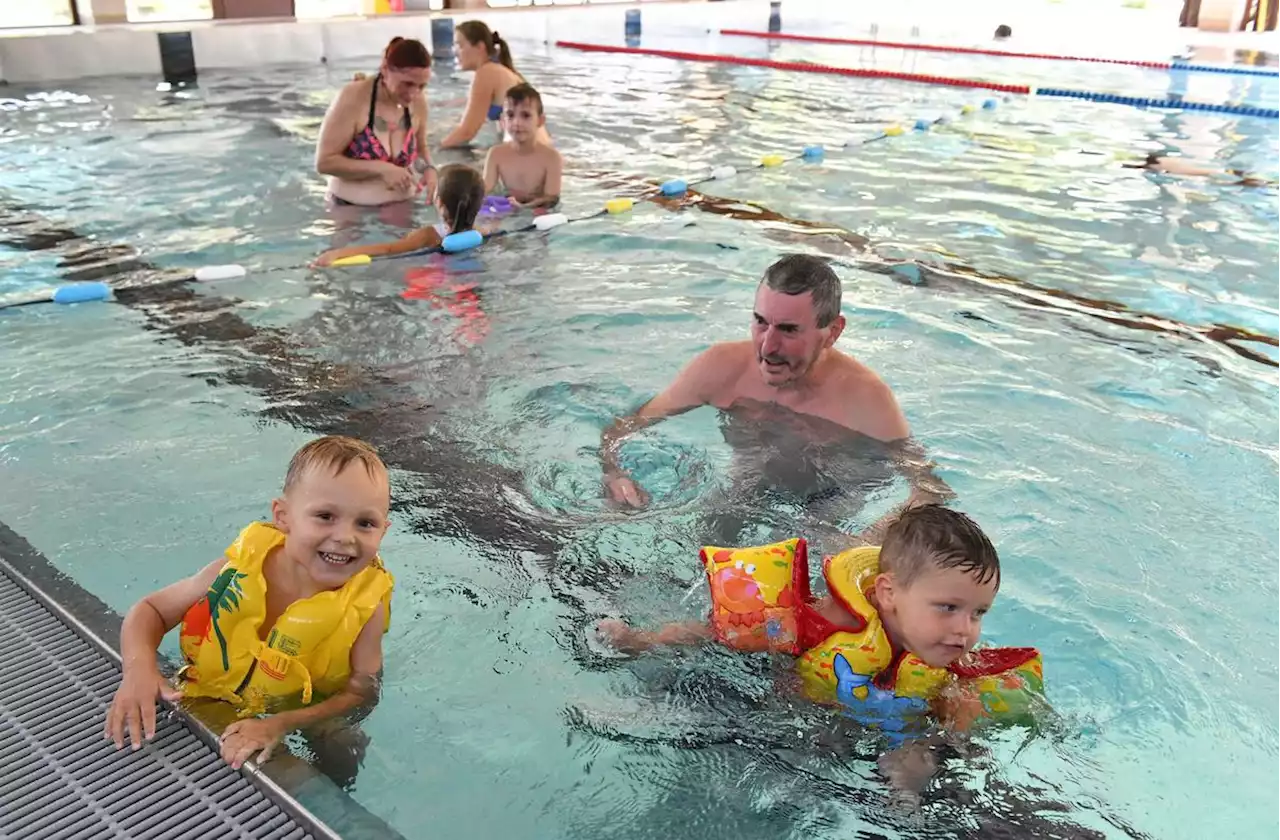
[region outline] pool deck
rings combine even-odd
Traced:
[[[101,735],[105,713],[121,679],[119,655],[75,613],[96,617],[98,622],[119,621],[106,606],[56,572],[20,537],[0,522],[0,653],[10,670],[0,690],[0,824],[3,836],[35,840],[42,838],[168,838],[186,836],[257,838],[264,840],[330,840],[340,837],[253,767],[244,773],[233,770],[217,755],[215,734],[192,717],[181,713],[161,713],[154,739],[139,750],[117,749]],[[66,600],[65,605],[35,580],[43,570],[46,583]]]

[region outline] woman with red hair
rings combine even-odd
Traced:
[[[329,195],[336,205],[383,206],[407,202],[425,189],[427,202],[433,199],[437,175],[429,155],[426,136],[427,108],[425,88],[430,76],[430,54],[419,40],[396,37],[386,47],[379,73],[371,79],[360,78],[347,84],[332,102],[324,118],[316,148],[315,165],[317,172],[328,176]]]

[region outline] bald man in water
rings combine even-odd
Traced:
[[[617,462],[620,445],[629,434],[668,417],[708,404],[724,411],[771,404],[822,421],[821,426],[834,427],[889,445],[896,454],[895,463],[913,487],[908,505],[948,499],[951,491],[934,475],[909,440],[910,428],[889,386],[868,367],[834,347],[846,324],[840,312],[841,286],[839,278],[825,260],[809,255],[788,255],[770,266],[756,292],[751,340],[718,343],[696,356],[668,387],[630,416],[619,418],[603,432],[601,449],[607,495],[617,503],[639,508],[647,503],[647,495]]]

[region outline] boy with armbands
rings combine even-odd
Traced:
[[[638,631],[617,620],[599,624],[600,636],[620,650],[633,652],[664,644],[687,644],[713,639],[740,650],[794,653],[804,693],[816,702],[841,706],[856,719],[895,732],[930,714],[951,729],[967,730],[982,718],[1023,719],[1030,715],[1042,690],[1041,655],[1033,648],[994,648],[975,650],[983,620],[996,596],[1000,581],[999,557],[989,540],[970,518],[936,504],[909,508],[888,527],[881,547],[856,547],[825,559],[823,573],[830,594],[817,600],[810,595],[806,542],[800,538],[767,546],[735,549],[707,547],[700,552],[711,589],[711,620],[669,625],[655,632]]]
[[[123,748],[126,732],[134,750],[155,735],[156,699],[212,698],[234,704],[241,719],[227,726],[221,737],[221,756],[236,769],[258,751],[262,763],[285,735],[351,712],[376,700],[382,661],[381,638],[389,626],[393,580],[377,553],[389,523],[389,481],[386,467],[372,447],[352,438],[332,436],[312,440],[291,458],[282,496],[272,502],[273,523],[250,523],[220,558],[191,576],[144,597],[126,614],[120,634],[124,676],[106,717],[104,736]],[[165,634],[181,623],[180,645],[186,665],[178,674],[180,688],[173,687],[157,668],[157,649]]]

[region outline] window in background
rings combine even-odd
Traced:
[[[359,15],[367,15],[374,11],[377,4],[372,0],[295,0],[295,17],[311,19]],[[444,9],[446,0],[403,0],[403,11],[439,11]]]
[[[538,6],[564,6],[596,4],[635,2],[637,0],[487,0],[488,6],[492,8],[504,8]],[[647,2],[647,0],[639,0],[639,2]]]
[[[211,0],[127,0],[127,19],[132,22],[174,21],[212,19],[213,15]]]
[[[74,23],[74,17],[70,0],[4,0],[0,0],[0,28],[13,28],[69,25]]]
[[[295,16],[300,19],[305,18],[309,19],[361,15],[363,11],[365,0],[295,0]]]

